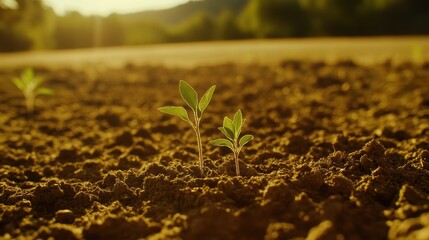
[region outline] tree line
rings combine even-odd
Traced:
[[[203,11],[190,13],[188,18],[174,24],[167,24],[146,19],[141,21],[129,21],[122,15],[113,14],[107,17],[93,16],[84,16],[77,12],[70,12],[63,16],[57,16],[52,9],[44,5],[43,0],[0,0],[0,51],[4,52],[29,50],[34,49],[60,49],[128,45],[174,42],[221,40],[260,38],[273,38],[327,36],[355,36],[429,34],[429,1],[419,0],[249,0],[240,11],[232,11],[226,5],[223,11],[215,15]]]

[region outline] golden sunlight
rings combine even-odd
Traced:
[[[152,1],[130,0],[124,0],[120,1],[114,0],[75,0],[71,1],[67,0],[44,0],[45,4],[52,7],[57,14],[63,15],[69,11],[77,11],[85,15],[108,15],[112,13],[128,13],[146,10],[154,10],[168,8],[181,4],[188,2],[188,0],[174,0]]]

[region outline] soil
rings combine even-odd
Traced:
[[[1,69],[0,74],[0,234],[1,239],[266,239],[429,239],[429,63],[415,64],[409,62],[360,65],[350,60],[333,63],[285,60],[277,64],[222,64],[185,68],[128,64],[120,68],[106,68],[99,66],[54,69],[37,67],[35,72],[47,80],[43,85],[55,89],[55,96],[39,96],[34,114],[26,113],[22,96],[9,80],[23,69]],[[184,105],[177,90],[180,78],[188,81],[201,94],[212,85],[217,86],[214,96],[203,117],[202,132],[206,176],[200,176],[196,139],[192,130],[183,120],[157,112],[156,108],[166,105]],[[255,139],[244,148],[240,156],[241,177],[235,176],[234,161],[230,150],[207,145],[208,140],[222,136],[218,129],[225,115],[230,116],[239,108],[247,119],[242,133],[255,135]]]

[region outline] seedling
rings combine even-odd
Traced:
[[[184,107],[180,106],[166,106],[158,108],[159,111],[168,114],[176,116],[189,123],[192,128],[196,134],[198,149],[201,175],[204,176],[204,166],[203,159],[202,144],[200,130],[200,126],[203,113],[206,108],[210,102],[214,92],[216,85],[209,88],[198,102],[198,96],[195,90],[185,81],[181,80],[179,83],[179,91],[184,101],[185,101],[192,111],[194,116],[194,122],[191,121],[188,116],[188,113]]]
[[[239,139],[242,127],[245,121],[243,118],[241,110],[238,110],[232,119],[225,117],[223,123],[223,127],[219,127],[219,130],[227,137],[225,138],[216,139],[209,142],[216,146],[220,146],[227,147],[231,149],[234,155],[237,176],[240,176],[239,161],[238,157],[243,146],[250,142],[254,137],[251,135],[245,135]]]
[[[21,90],[24,96],[25,100],[25,104],[28,112],[31,113],[34,111],[34,106],[35,100],[38,95],[53,95],[53,90],[49,88],[44,88],[39,86],[45,81],[42,77],[35,76],[33,71],[31,68],[27,68],[21,75],[20,77],[14,77],[12,80],[16,87]]]

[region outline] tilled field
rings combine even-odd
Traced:
[[[34,114],[27,114],[20,94],[9,80],[19,74],[22,69],[1,69],[0,78],[0,238],[7,239],[160,239],[429,239],[429,63],[417,65],[410,63],[393,64],[387,60],[384,64],[361,66],[351,61],[332,63],[287,60],[275,65],[258,65],[228,64],[197,67],[190,69],[130,65],[117,69],[89,66],[84,69],[61,69],[37,68],[35,73],[46,78],[44,85],[55,90],[55,96],[39,96]],[[201,123],[206,177],[200,175],[196,140],[193,130],[182,120],[157,112],[156,108],[166,105],[184,105],[178,91],[179,79],[187,80],[201,94],[212,85],[217,85],[216,91]],[[255,135],[255,139],[243,149],[240,159],[241,177],[235,176],[234,160],[230,151],[209,145],[207,141],[222,136],[218,129],[225,115],[232,116],[237,109],[242,109],[246,122],[242,133]]]

